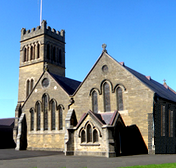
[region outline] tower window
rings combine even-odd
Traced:
[[[47,44],[47,57],[48,61],[50,58],[50,46],[51,45]]]
[[[40,58],[40,46],[41,45],[37,44],[37,58]]]
[[[27,61],[26,60],[26,48],[24,48],[23,55],[23,62]]]
[[[26,89],[26,99],[29,95],[30,91],[30,82],[31,81],[27,80]]]
[[[31,86],[30,90],[31,92],[34,86],[34,81],[35,80],[31,79]]]
[[[55,51],[55,47],[53,47],[53,61],[56,62],[56,56]]]
[[[61,49],[59,49],[59,63],[62,64],[62,58]]]
[[[106,81],[103,86],[104,98],[104,108],[105,112],[110,111],[111,111],[110,102],[110,90],[109,85]]]
[[[62,109],[59,105],[59,130],[62,130],[63,128],[63,124],[62,119],[63,121],[62,116],[63,115],[62,112],[63,114]]]
[[[92,96],[92,109],[94,113],[98,113],[98,103],[97,92],[95,91],[93,91]]]
[[[118,111],[123,110],[123,101],[122,90],[119,86],[119,89],[118,87],[116,92],[117,98],[117,109],[120,110]]]

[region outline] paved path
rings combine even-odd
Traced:
[[[125,156],[110,158],[96,157],[74,156],[64,156],[63,153],[59,152],[43,151],[16,151],[13,149],[0,149],[0,168],[35,168],[33,167],[42,168],[64,168],[62,167],[71,168],[81,168],[85,167],[90,168],[113,168],[125,166],[142,165],[154,164],[169,163],[176,162],[176,154],[170,155],[141,155]]]

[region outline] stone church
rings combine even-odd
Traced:
[[[19,80],[18,101],[15,112],[15,120],[13,132],[13,137],[16,144],[16,150],[49,150],[62,151],[67,155],[86,155],[110,157],[119,156],[117,155],[168,153],[176,153],[176,94],[166,83],[162,84],[158,83],[149,76],[145,76],[134,70],[128,67],[122,62],[118,62],[109,55],[106,49],[106,45],[102,45],[103,49],[98,59],[83,81],[81,82],[65,77],[65,30],[58,31],[48,26],[46,21],[42,21],[41,26],[29,30],[21,29],[19,76]]]

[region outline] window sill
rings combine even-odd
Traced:
[[[81,143],[80,146],[100,146],[100,144],[98,143]]]

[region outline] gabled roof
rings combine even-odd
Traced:
[[[174,102],[176,102],[176,95],[172,89],[161,84],[154,80],[150,78],[148,78],[142,74],[124,65],[122,66],[135,76],[148,87],[156,93],[159,97],[170,100]]]
[[[76,89],[77,89],[81,82],[68,78],[53,74],[49,72],[49,73],[56,81],[69,95],[72,95]]]
[[[13,126],[15,119],[16,118],[3,118],[5,119],[0,119],[0,126]]]
[[[105,125],[113,125],[114,121],[114,120],[119,113],[117,111],[113,112],[99,113],[93,113],[93,112],[89,110],[88,112],[83,114],[81,117],[81,118],[78,123],[76,127],[78,128],[87,116],[88,115],[92,116],[95,120],[99,122],[102,126]]]

